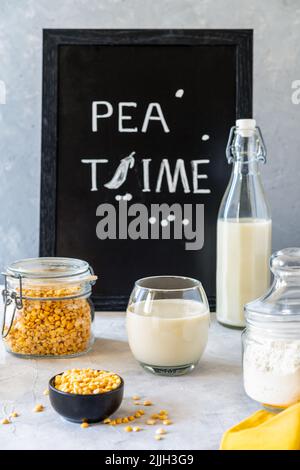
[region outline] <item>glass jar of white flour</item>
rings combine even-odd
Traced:
[[[245,305],[246,328],[243,334],[243,359],[244,385],[247,395],[267,407],[282,409],[300,401],[300,248],[289,248],[273,253],[270,263],[274,278],[273,284],[269,291],[262,297]]]

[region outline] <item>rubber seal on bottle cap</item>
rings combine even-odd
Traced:
[[[239,119],[237,120],[236,121],[236,127],[243,130],[248,130],[255,129],[256,125],[256,120],[254,119]]]
[[[244,137],[250,137],[255,129],[256,127],[256,120],[254,119],[240,119],[236,120],[236,127],[237,133]]]

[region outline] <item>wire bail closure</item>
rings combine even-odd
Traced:
[[[236,137],[238,134],[239,130],[237,126],[231,127],[225,153],[226,153],[227,160],[229,164],[236,161],[236,156],[237,150],[240,146],[236,147]],[[256,136],[257,142],[257,153],[256,157],[257,161],[261,161],[265,164],[266,162],[267,152],[263,137],[259,126],[256,126],[253,135]]]
[[[15,316],[17,310],[21,310],[23,307],[23,294],[22,287],[23,289],[22,281],[22,277],[19,273],[16,277],[19,281],[19,295],[16,290],[12,290],[8,289],[7,277],[7,273],[1,273],[4,277],[4,289],[2,290],[2,294],[4,306],[3,318],[2,329],[2,338],[5,339],[10,332]],[[12,304],[14,302],[14,308],[10,323],[8,329],[4,334],[6,322],[7,307]]]

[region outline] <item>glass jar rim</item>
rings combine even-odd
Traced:
[[[282,340],[286,339],[293,340],[297,340],[300,342],[299,332],[300,330],[300,323],[296,321],[292,321],[283,323],[279,322],[274,322],[270,319],[262,322],[252,322],[248,320],[246,322],[246,327],[243,332],[243,335],[248,333],[258,337],[270,340]]]
[[[160,292],[173,292],[178,291],[176,292],[190,291],[196,289],[202,288],[202,284],[199,280],[189,277],[185,276],[165,275],[159,275],[155,276],[151,276],[138,279],[135,283],[135,287],[149,291]],[[161,282],[162,280],[167,281],[167,280],[171,281],[170,284],[174,281],[177,282],[181,281],[182,283],[191,284],[181,287],[175,287],[170,285],[167,287],[155,287],[155,282],[160,280]],[[142,284],[149,281],[153,285],[144,285]]]
[[[264,311],[262,310],[251,310],[248,306],[244,306],[246,321],[253,325],[258,326],[262,324],[269,323],[280,324],[284,325],[294,323],[300,323],[300,313],[278,313],[277,309]]]
[[[76,258],[56,257],[38,257],[36,258],[27,258],[18,260],[10,264],[4,274],[9,277],[15,278],[21,276],[22,278],[36,280],[55,280],[75,277],[91,273],[91,268],[87,262]]]

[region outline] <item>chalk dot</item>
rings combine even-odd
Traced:
[[[182,98],[183,94],[184,94],[184,90],[182,89],[178,89],[175,94],[175,97],[178,98]]]
[[[164,219],[161,221],[161,226],[164,227],[166,227],[168,225],[168,221]]]
[[[210,138],[211,137],[207,134],[203,134],[201,138],[203,142],[204,141],[208,141]]]
[[[119,201],[122,199],[122,196],[120,195],[116,195],[115,198],[118,202]]]
[[[186,226],[187,225],[191,222],[187,219],[183,219],[182,224]]]
[[[174,214],[171,214],[167,216],[168,221],[172,222],[173,221],[174,221],[176,217],[175,216]]]
[[[149,219],[149,223],[152,224],[154,224],[156,222],[156,218],[154,217],[150,217]]]

